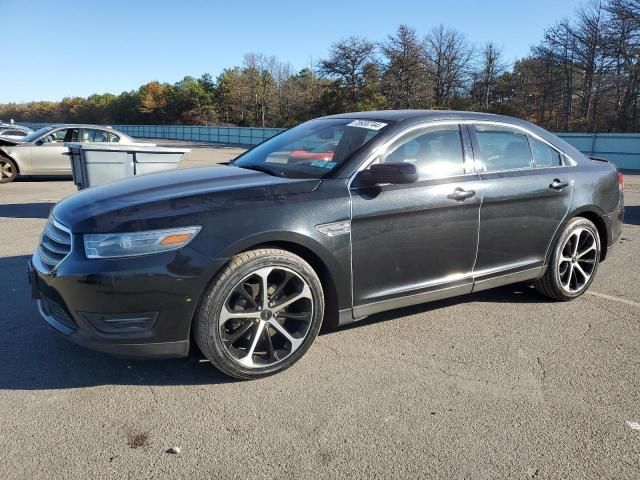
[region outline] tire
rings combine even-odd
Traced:
[[[600,236],[596,227],[589,219],[577,217],[570,220],[562,232],[555,246],[551,259],[544,276],[537,280],[534,284],[539,293],[558,301],[568,301],[580,296],[589,288],[596,274],[601,254]]]
[[[204,295],[194,320],[195,338],[200,349],[216,368],[227,375],[239,379],[255,379],[283,371],[300,359],[313,343],[320,329],[324,313],[324,297],[320,280],[311,266],[301,258],[285,250],[266,248],[244,252],[232,258],[229,263],[215,279]]]
[[[13,181],[17,177],[18,169],[16,163],[11,159],[0,155],[0,184],[9,183]]]

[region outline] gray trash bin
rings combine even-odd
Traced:
[[[74,182],[80,190],[93,186],[99,185],[123,178],[148,173],[177,168],[179,162],[190,149],[160,147],[146,143],[124,144],[115,145],[111,143],[64,143],[68,147],[71,159]]]

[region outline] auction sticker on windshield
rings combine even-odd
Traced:
[[[380,130],[388,124],[381,122],[366,120],[355,120],[346,126],[362,128],[373,130]]]

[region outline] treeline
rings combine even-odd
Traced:
[[[440,25],[423,36],[410,26],[403,25],[381,42],[373,42],[363,37],[349,37],[332,44],[325,59],[296,72],[290,64],[263,54],[246,54],[242,65],[226,69],[215,79],[208,73],[198,78],[188,77],[174,84],[151,82],[135,90],[118,95],[106,94],[80,98],[66,98],[59,102],[37,102],[0,105],[0,118],[37,122],[84,122],[110,124],[176,124],[287,127],[317,116],[355,110],[416,108],[474,110],[505,114],[525,118],[555,131],[638,131],[640,126],[638,103],[640,92],[640,0],[592,0],[578,9],[572,18],[562,20],[545,31],[540,43],[532,48],[530,55],[508,66],[497,44],[474,45],[460,32]]]

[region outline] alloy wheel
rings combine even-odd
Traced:
[[[12,163],[8,161],[0,159],[0,181],[5,180],[12,178],[15,174],[14,168]]]
[[[256,270],[235,285],[223,304],[219,316],[220,335],[226,352],[234,361],[247,368],[260,368],[274,365],[286,359],[302,345],[309,332],[313,317],[313,298],[311,289],[305,280],[294,271],[284,267],[267,267]]]
[[[573,231],[567,238],[558,257],[558,262],[557,266],[560,283],[563,289],[570,294],[574,294],[582,291],[587,285],[594,272],[598,259],[597,241],[593,233],[588,229],[584,228],[580,228]]]

